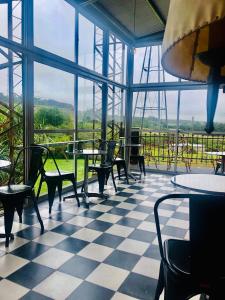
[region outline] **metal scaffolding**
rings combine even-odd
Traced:
[[[162,120],[167,128],[168,117],[167,119],[167,98],[166,91],[158,91],[154,92],[150,91],[145,91],[143,92],[137,92],[135,102],[133,113],[133,119],[138,118],[140,119],[140,124],[141,130],[144,129],[144,122],[145,118],[149,117],[156,118],[158,123],[158,129],[161,130]],[[156,83],[165,82],[165,72],[161,65],[161,46],[150,46],[145,48],[144,56],[141,69],[140,78],[139,82],[147,84],[152,82]]]

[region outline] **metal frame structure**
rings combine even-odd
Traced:
[[[108,22],[96,20],[96,15],[102,13],[95,7],[95,17],[91,16],[90,12],[85,10],[85,5],[78,5],[72,0],[64,0],[75,8],[75,28],[74,32],[75,48],[75,59],[72,61],[38,47],[34,43],[33,16],[33,0],[0,0],[0,4],[4,3],[8,4],[8,28],[12,30],[8,38],[0,36],[0,46],[8,49],[10,74],[9,79],[9,90],[11,105],[13,105],[13,79],[16,73],[12,76],[13,72],[21,62],[14,61],[14,56],[15,52],[22,61],[22,83],[20,78],[19,80],[22,84],[23,102],[24,136],[24,145],[27,146],[33,142],[34,133],[39,134],[45,132],[69,132],[74,134],[76,140],[78,136],[78,114],[77,110],[78,104],[78,77],[93,81],[93,87],[94,96],[93,105],[96,113],[96,102],[101,100],[101,139],[107,139],[107,116],[109,108],[112,112],[111,137],[115,136],[117,127],[115,121],[118,107],[120,112],[120,123],[123,122],[124,104],[125,98],[125,134],[128,142],[131,134],[133,93],[136,92],[157,91],[206,88],[206,84],[187,82],[164,82],[152,83],[148,81],[144,83],[133,83],[134,56],[134,47],[140,46],[145,44],[147,39],[144,39],[136,44],[133,38],[123,28],[119,28],[117,23],[112,23],[111,18]],[[74,75],[74,105],[75,109],[73,130],[62,129],[53,131],[39,130],[34,130],[34,114],[33,109],[34,105],[33,101],[34,97],[34,62],[40,63],[69,73]],[[83,15],[94,23],[95,33],[93,52],[94,62],[94,71],[79,65],[79,51],[78,47],[79,41],[79,14]],[[15,29],[18,29],[19,23],[22,22],[22,40],[13,38],[13,4],[17,1],[21,1],[22,7],[21,22],[17,17],[17,24]],[[152,44],[160,43],[162,34],[152,36]],[[97,61],[100,56],[102,60],[102,75],[97,69]],[[100,99],[95,88],[101,86],[101,97]],[[103,32],[101,41],[98,38],[98,28]],[[119,57],[117,51],[117,49],[118,44],[121,48]],[[96,130],[94,122],[93,123],[93,137]],[[124,76],[126,70],[126,81],[123,83]],[[113,61],[110,65],[110,57]],[[127,51],[127,58],[124,57]],[[116,92],[119,89],[121,93]],[[1,47],[0,54],[2,54]]]

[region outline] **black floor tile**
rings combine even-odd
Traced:
[[[52,216],[51,215],[51,219],[58,221],[65,222],[66,222],[75,216],[73,215],[75,214],[71,214],[63,212],[59,212],[57,213]]]
[[[94,242],[95,243],[106,246],[113,248],[115,248],[125,239],[122,237],[106,233],[103,233],[102,235],[97,238]]]
[[[14,282],[31,289],[33,288],[46,278],[52,273],[54,272],[54,270],[48,267],[40,265],[36,263],[32,262],[31,262],[26,265],[10,275],[6,278]]]
[[[127,187],[135,190],[139,190],[143,189],[143,187],[134,185],[130,185],[130,187]]]
[[[174,218],[188,221],[189,219],[189,214],[179,212],[175,212],[172,216],[172,218]]]
[[[21,257],[25,259],[32,260],[43,253],[49,249],[49,247],[45,245],[31,241],[31,242],[28,243],[18,248],[11,252],[13,254],[17,256]]]
[[[140,220],[135,219],[127,217],[122,218],[119,222],[118,220],[117,224],[130,227],[136,228],[141,222]]]
[[[60,271],[79,278],[84,279],[99,265],[99,262],[82,257],[78,255],[76,255],[76,256],[72,258],[60,267]]]
[[[160,224],[164,224],[163,225],[167,223],[169,219],[169,217],[159,216],[159,218]],[[144,220],[147,221],[155,223],[155,219],[154,214],[151,214]]]
[[[134,204],[139,204],[143,201],[136,199],[132,198],[129,198],[123,202]]]
[[[79,216],[87,217],[95,219],[96,218],[97,218],[103,214],[103,212],[96,211],[92,210],[88,209],[90,210],[87,210],[79,214]]]
[[[152,300],[154,299],[155,291],[157,283],[157,280],[141,275],[135,273],[131,273],[126,279],[123,283],[119,289],[119,291],[132,297],[134,297],[138,299],[148,300]]]
[[[67,235],[71,235],[80,229],[81,229],[81,227],[74,225],[66,223],[65,223],[61,225],[60,225],[53,229],[52,228],[52,232],[55,232],[61,234]]]
[[[114,294],[114,291],[104,288],[88,282],[84,282],[66,299],[69,300],[82,300],[80,299],[87,300],[107,300],[111,299]]]
[[[86,226],[87,228],[96,230],[104,232],[105,231],[110,228],[113,224],[111,223],[98,220],[95,220]]]
[[[118,267],[124,269],[131,271],[136,264],[140,258],[140,256],[133,254],[117,250],[116,250],[109,256],[108,256],[104,262],[105,263]]]
[[[106,200],[100,203],[103,205],[112,206],[116,206],[120,204],[120,202],[118,201],[110,200]]]
[[[40,229],[36,227],[31,226],[29,227],[24,229],[16,233],[17,236],[22,238],[31,240],[36,238],[37,237],[41,235],[41,229]]]
[[[121,192],[120,192],[116,194],[118,195],[116,196],[129,197],[133,195],[133,193]],[[135,191],[134,190],[134,192],[135,192]]]
[[[161,258],[158,245],[150,245],[150,246],[146,251],[144,254],[145,257],[153,258],[156,259],[161,260]]]
[[[25,296],[24,295],[21,299],[20,297],[20,300],[52,300],[54,299],[45,296],[33,291],[28,292]]]
[[[125,209],[114,207],[109,211],[107,212],[113,214],[117,215],[124,216],[130,212],[130,211]]]
[[[143,230],[138,229],[134,230],[129,236],[129,239],[132,239],[144,242],[151,243],[156,237],[156,233],[150,232]]]
[[[36,215],[24,214],[23,213],[22,219],[22,223],[27,225],[31,225],[35,224],[39,222],[37,217]],[[15,221],[19,222],[19,218],[17,214],[18,213],[15,213],[14,218]],[[44,219],[43,217],[42,219]]]
[[[180,238],[184,238],[185,234],[186,236],[187,230],[171,226],[165,226],[161,231],[161,233],[167,235],[176,237]]]
[[[55,246],[55,248],[56,248],[73,253],[76,253],[83,249],[89,242],[88,242],[81,240],[70,237],[67,238]]]
[[[145,213],[150,214],[154,211],[152,207],[140,205],[139,205],[133,210],[136,211],[137,211]]]

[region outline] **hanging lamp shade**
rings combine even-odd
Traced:
[[[208,83],[207,106],[207,121],[206,130],[209,134],[213,129],[213,122],[218,96],[219,87],[221,83],[225,83],[225,0],[190,0],[186,1],[180,0],[170,0],[170,7],[164,37],[162,49],[162,64],[166,71],[173,75],[184,79],[204,82]]]

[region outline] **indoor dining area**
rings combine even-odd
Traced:
[[[162,0],[0,0],[0,300],[111,300],[225,300],[225,244],[223,240],[225,225],[225,85],[225,0]]]

